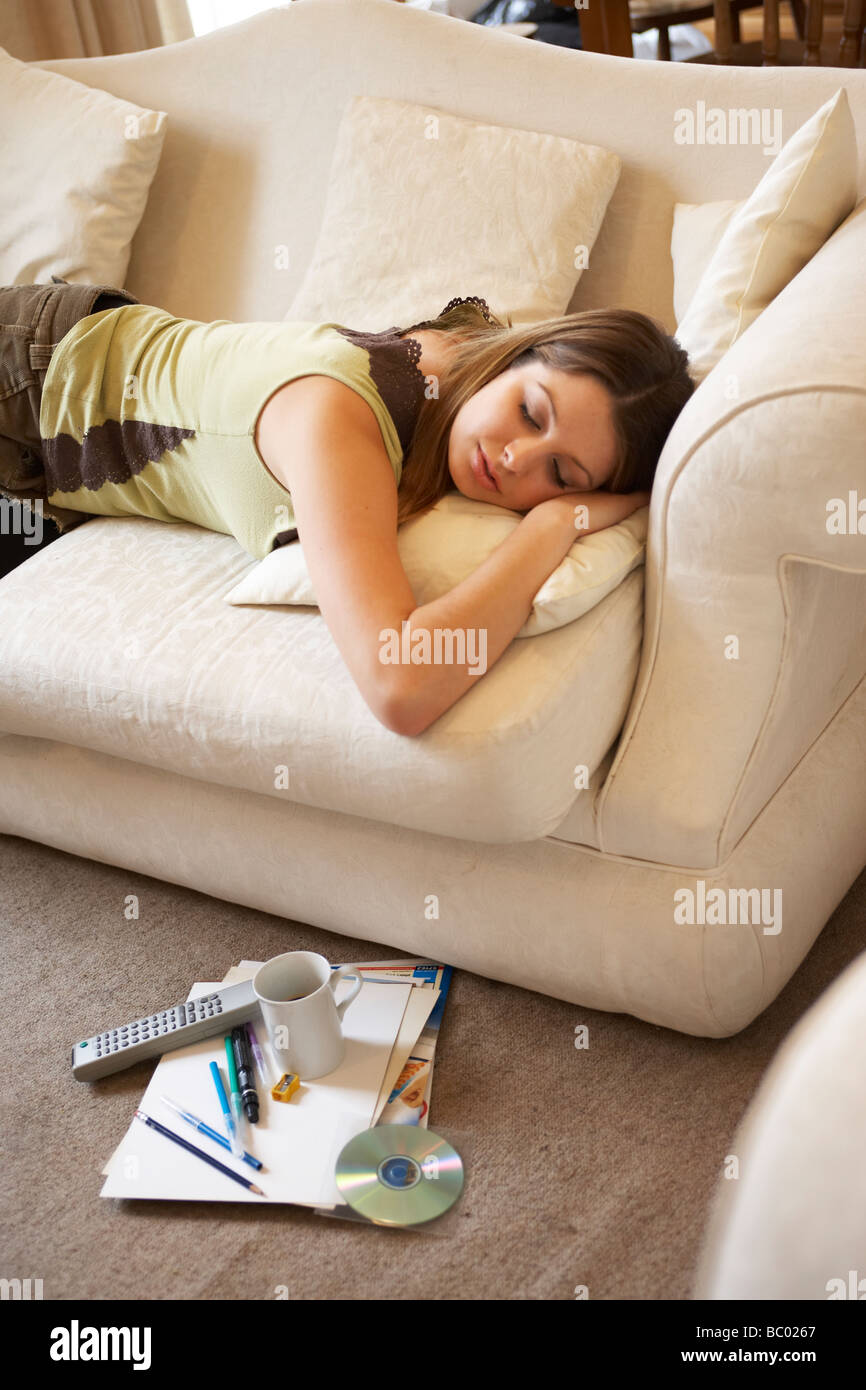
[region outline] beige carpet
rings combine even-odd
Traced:
[[[777,1003],[740,1035],[723,1041],[690,1038],[619,1015],[599,1013],[457,970],[448,1001],[437,1056],[430,1127],[464,1135],[472,1158],[458,1216],[448,1237],[359,1226],[291,1207],[259,1208],[102,1200],[100,1169],[126,1129],[154,1064],[149,1062],[90,1086],[71,1079],[69,1048],[78,1037],[185,997],[194,979],[220,978],[237,959],[265,958],[291,948],[319,949],[333,961],[401,955],[399,951],[251,911],[124,870],[86,861],[22,839],[0,836],[0,922],[3,944],[4,1058],[18,1057],[18,1084],[3,1066],[3,1277],[42,1278],[45,1299],[272,1299],[279,1284],[295,1299],[384,1299],[567,1300],[584,1283],[592,1300],[688,1300],[709,1204],[735,1128],[776,1049],[804,1010],[866,946],[866,872],[860,876]],[[141,902],[138,922],[124,919],[124,898],[134,892]],[[574,1049],[574,1028],[589,1024],[590,1050]]]

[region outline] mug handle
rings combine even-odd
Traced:
[[[337,1013],[341,1023],[345,1012],[348,1007],[357,997],[364,983],[362,974],[352,965],[345,965],[332,971],[329,982],[332,994],[335,992],[337,982],[341,979],[347,977],[356,977],[356,986],[340,1004],[336,1005]]]

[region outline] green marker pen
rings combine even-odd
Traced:
[[[243,1108],[232,1044],[230,1035],[224,1037],[224,1041],[227,1062],[231,1104],[238,1136],[242,1135]]]

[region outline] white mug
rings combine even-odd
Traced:
[[[342,1063],[345,1053],[345,1041],[341,1026],[345,1011],[357,996],[363,984],[363,976],[349,964],[333,970],[321,954],[305,951],[293,951],[275,957],[261,966],[253,978],[253,988],[260,1005],[271,1048],[284,1071],[296,1073],[302,1080],[312,1080],[334,1071]],[[334,994],[337,982],[346,976],[357,976],[357,985],[338,1006]]]

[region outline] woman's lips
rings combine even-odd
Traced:
[[[500,490],[496,481],[490,472],[484,455],[479,443],[473,455],[471,467],[474,476],[480,485],[497,492]]]

